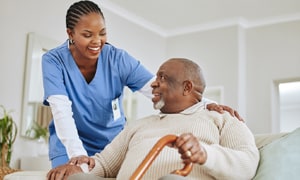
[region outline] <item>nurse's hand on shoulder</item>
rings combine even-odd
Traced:
[[[220,113],[224,113],[224,111],[226,111],[230,113],[231,115],[235,117],[239,120],[243,122],[244,122],[243,118],[241,117],[237,111],[228,106],[218,104],[214,103],[209,103],[211,104],[207,104],[206,108],[210,111],[216,111]]]

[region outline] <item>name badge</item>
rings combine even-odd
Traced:
[[[119,105],[119,101],[117,97],[116,99],[112,100],[111,104],[112,106],[112,108],[114,119],[115,120],[119,119],[121,116],[120,108]]]

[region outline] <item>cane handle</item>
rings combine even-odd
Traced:
[[[167,144],[175,142],[178,137],[175,135],[167,135],[158,140],[158,141],[152,148],[142,162],[135,171],[131,177],[130,180],[140,180],[146,171],[150,166],[154,160],[158,155],[160,152]],[[172,172],[170,173],[174,174],[177,174],[182,176],[186,176],[190,173],[191,169],[192,171],[193,163],[188,163],[190,164],[185,164],[185,166],[181,169],[175,170]]]

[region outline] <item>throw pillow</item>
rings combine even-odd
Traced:
[[[260,149],[260,160],[258,168],[255,176],[252,180],[282,180],[286,179],[293,180],[299,180],[300,176],[300,127],[289,134],[265,146]]]

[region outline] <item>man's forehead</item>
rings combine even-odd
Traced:
[[[160,70],[168,70],[172,68],[170,67],[175,68],[180,67],[181,63],[177,62],[179,61],[172,60],[174,61],[168,61],[163,64],[160,66]]]
[[[182,71],[180,67],[180,63],[176,62],[175,62],[169,61],[171,62],[167,62],[160,66],[159,70],[157,72],[158,75],[162,75],[170,77],[174,77],[179,76],[181,75],[177,73],[180,73]]]

